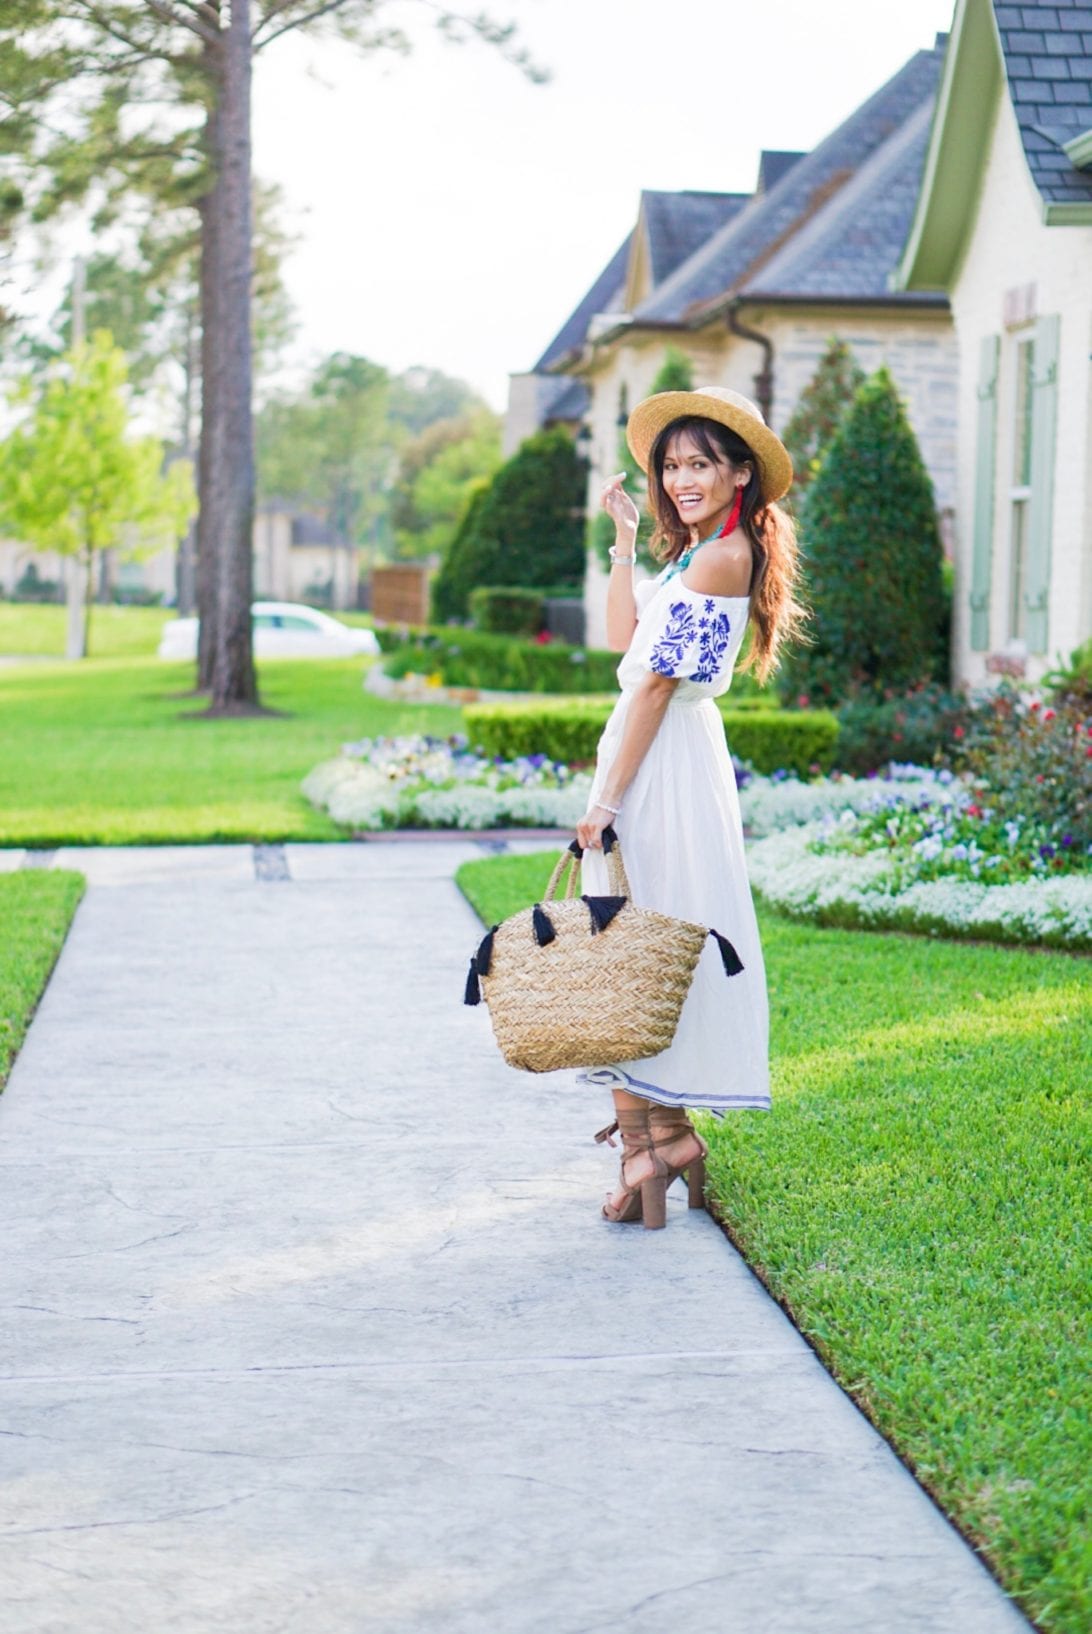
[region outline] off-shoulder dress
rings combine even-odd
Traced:
[[[750,598],[712,596],[693,590],[668,571],[637,587],[638,624],[617,672],[621,693],[600,739],[590,805],[608,786],[610,770],[621,743],[628,708],[641,678],[653,671],[678,680],[661,723],[615,819],[635,904],[716,928],[733,943],[745,968],[727,981],[718,949],[711,939],[702,952],[671,1046],[659,1055],[579,1072],[579,1083],[620,1087],[658,1103],[707,1110],[719,1116],[729,1109],[770,1109],[767,988],[760,939],[747,875],[737,786],[721,715],[714,700],[728,689],[748,619]],[[590,894],[610,892],[603,852],[589,849],[584,858],[582,890]]]

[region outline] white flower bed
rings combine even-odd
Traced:
[[[823,836],[824,825],[817,821],[774,833],[751,844],[747,853],[752,888],[771,905],[795,917],[850,927],[903,929],[952,936],[1054,946],[1074,950],[1092,951],[1092,875],[1080,874],[990,886],[966,879],[921,880],[900,889],[889,857],[881,851],[860,855],[847,852],[815,852],[809,847]]]
[[[752,775],[740,788],[740,805],[744,823],[751,834],[760,836],[827,817],[839,817],[844,810],[861,814],[890,804],[893,798],[913,803],[922,797],[954,799],[963,798],[963,791],[951,774],[911,765],[892,765],[885,777],[859,778],[839,774],[805,783],[794,777]]]
[[[411,827],[475,830],[506,826],[573,828],[585,810],[592,777],[575,773],[538,755],[511,762],[496,762],[472,753],[463,740],[401,738],[368,740],[344,746],[341,755],[319,764],[304,781],[301,792],[316,806],[327,811],[334,821],[359,832]]]

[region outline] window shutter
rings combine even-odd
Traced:
[[[1057,315],[1040,318],[1036,326],[1033,357],[1031,445],[1030,459],[1031,487],[1028,521],[1028,548],[1026,574],[1027,643],[1030,653],[1046,653],[1048,641],[1048,603],[1050,582],[1057,402],[1057,378],[1060,321]]]
[[[971,615],[970,644],[972,650],[981,651],[989,647],[991,581],[993,545],[995,460],[997,416],[997,380],[1001,337],[992,334],[980,341],[973,533],[973,548],[970,602]]]

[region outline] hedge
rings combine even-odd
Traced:
[[[468,602],[471,618],[479,631],[529,636],[535,635],[543,626],[544,596],[539,590],[517,587],[481,586],[470,593]]]
[[[541,754],[569,764],[594,760],[597,744],[612,707],[599,704],[470,706],[463,711],[469,740],[489,755],[509,759],[523,755]],[[734,756],[766,775],[782,769],[806,776],[815,766],[827,772],[833,763],[838,735],[838,720],[827,711],[762,709],[735,710],[725,704],[722,709],[727,741]]]
[[[439,675],[443,685],[505,691],[521,691],[563,694],[616,691],[616,671],[621,656],[610,652],[590,650],[555,641],[542,643],[460,627],[417,629],[391,628],[377,632],[385,656],[383,670],[396,679],[409,673]]]

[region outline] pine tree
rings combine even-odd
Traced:
[[[944,673],[939,641],[944,619],[942,556],[932,485],[891,375],[883,367],[860,387],[804,497],[801,533],[806,595],[813,612],[812,645],[796,649],[786,668],[785,689],[788,695],[838,703],[851,693],[909,687]]]
[[[436,617],[466,617],[469,592],[480,585],[544,588],[580,582],[584,568],[583,530],[584,468],[566,431],[555,429],[530,436],[470,504],[432,590]]]
[[[823,455],[830,444],[847,409],[866,378],[847,343],[837,336],[832,336],[812,378],[804,389],[784,430],[783,441],[793,460],[794,482],[789,497],[790,506],[799,514],[805,490],[816,474]]]

